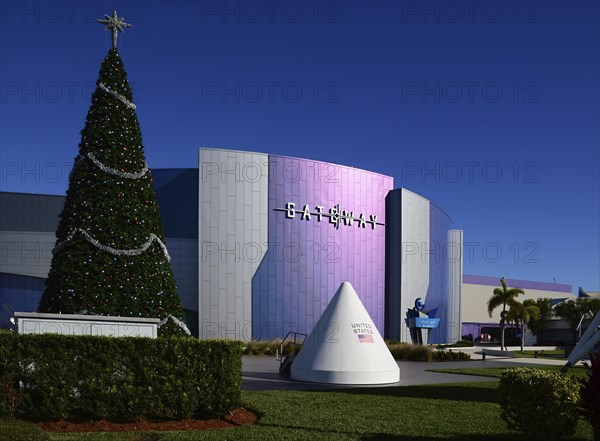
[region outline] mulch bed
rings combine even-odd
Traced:
[[[204,430],[208,429],[227,428],[253,424],[259,419],[256,414],[242,407],[235,409],[235,410],[221,419],[193,419],[166,421],[160,421],[156,422],[152,421],[141,420],[129,423],[117,423],[104,420],[91,422],[71,422],[62,420],[53,422],[41,422],[37,424],[42,430],[49,432],[121,432],[156,431]]]

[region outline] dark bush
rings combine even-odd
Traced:
[[[389,344],[388,347],[393,356],[396,360],[419,361],[424,361],[428,362],[432,360],[432,355],[433,351],[430,347],[422,345],[404,344]]]
[[[452,344],[442,344],[436,346],[439,348],[450,348],[469,347],[473,347],[474,345],[473,341],[469,340],[461,340],[457,342]]]
[[[574,433],[579,415],[579,393],[578,380],[571,376],[543,370],[530,368],[514,368],[503,371],[499,387],[500,403],[502,408],[501,417],[507,423],[509,427],[523,432],[533,439],[551,441],[569,437]]]
[[[243,355],[276,356],[280,350],[281,352],[282,339],[276,339],[272,340],[255,340],[244,342]],[[283,347],[282,356],[291,355],[300,351],[304,339],[299,338],[295,346],[291,340],[286,341]]]
[[[588,374],[582,385],[581,392],[582,405],[585,416],[590,422],[594,431],[594,437],[595,441],[600,441],[600,351],[596,351],[595,353],[590,354],[590,358],[591,364],[587,364]]]
[[[255,340],[244,343],[244,355],[260,355],[275,356],[280,348],[282,341],[281,339],[275,340]]]
[[[401,345],[408,344],[408,343],[398,340],[388,339],[384,339],[385,343],[389,346],[394,345]]]
[[[241,342],[211,340],[202,341],[191,338],[167,339],[98,337],[94,336],[71,336],[51,334],[33,335],[0,332],[0,372],[3,389],[0,396],[1,409],[5,414],[35,420],[74,419],[108,419],[118,421],[131,421],[141,418],[189,418],[199,413],[220,416],[238,406],[240,401],[241,365]]]
[[[388,343],[388,347],[393,356],[396,360],[432,362],[432,360],[439,361],[470,360],[470,355],[462,352],[437,351],[428,346],[423,345],[400,343],[402,344],[392,344]]]
[[[471,355],[464,352],[456,351],[434,351],[432,355],[432,361],[460,361],[471,360]]]
[[[14,355],[16,340],[6,340],[5,344],[0,344],[0,417],[9,417],[14,415],[22,399],[18,391],[18,381],[17,377],[18,371],[18,362]]]

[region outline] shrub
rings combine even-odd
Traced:
[[[434,351],[431,358],[435,361],[461,361],[470,360],[471,358],[470,354],[458,351],[454,352],[455,351]]]
[[[262,355],[275,356],[281,345],[281,340],[252,340],[244,343],[244,355]]]
[[[454,344],[458,347],[472,347],[474,346],[474,342],[471,340],[463,340],[465,339],[461,340]]]
[[[45,441],[50,439],[46,433],[34,424],[24,421],[12,419],[8,419],[0,418],[0,439],[4,439],[14,441]]]
[[[219,416],[237,407],[240,401],[241,365],[241,342],[215,340],[201,341],[191,338],[121,338],[48,334],[28,335],[0,332],[0,355],[8,351],[14,362],[0,372],[0,384],[5,385],[0,396],[5,412],[10,406],[11,398],[6,386],[20,382],[12,412],[14,416],[35,420],[72,419],[107,419],[119,421],[130,421],[142,418],[189,418],[198,413]]]
[[[398,340],[388,339],[384,339],[385,343],[389,346],[394,345],[401,345],[408,344],[408,343]]]
[[[432,359],[433,350],[430,347],[422,345],[404,344],[389,344],[388,347],[393,356],[397,360],[420,361],[430,362]]]
[[[595,353],[592,353],[590,358],[591,364],[587,365],[588,375],[582,385],[581,392],[582,407],[583,407],[585,417],[590,421],[594,431],[594,437],[596,441],[600,441],[600,351],[596,351]]]
[[[574,433],[578,419],[579,393],[578,381],[574,377],[558,373],[530,368],[514,368],[505,370],[502,374],[499,387],[500,403],[502,408],[501,417],[510,427],[525,433],[534,439],[547,440],[556,440],[570,436]]]
[[[467,347],[473,347],[474,345],[473,341],[469,340],[461,340],[457,342],[452,344],[445,344],[437,345],[438,348],[446,348]]]
[[[244,355],[256,355],[275,356],[281,347],[282,339],[276,339],[274,340],[254,340],[244,343]],[[283,348],[283,355],[289,355],[294,352],[294,344],[288,344],[289,340]],[[299,344],[295,346],[296,353],[298,353],[301,347],[300,340]]]
[[[470,355],[462,352],[436,351],[429,346],[403,343],[397,344],[392,344],[388,342],[388,347],[393,356],[396,360],[415,361],[431,362],[432,360],[439,361],[470,360]]]
[[[13,344],[17,341],[13,339],[6,341],[6,344],[0,344],[0,417],[10,417],[14,416],[16,410],[21,401],[21,397],[18,391],[18,382],[17,378],[18,368],[18,363],[13,354],[15,349]]]

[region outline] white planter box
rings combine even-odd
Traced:
[[[22,334],[35,334],[52,333],[68,335],[88,335],[122,337],[144,337],[157,338],[157,329],[161,319],[153,318],[115,317],[91,315],[57,314],[41,313],[14,312],[14,316],[17,321],[18,332]]]

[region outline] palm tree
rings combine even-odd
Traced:
[[[525,302],[521,303],[514,299],[508,302],[509,305],[509,309],[506,314],[506,321],[510,322],[514,322],[520,325],[521,337],[521,352],[524,352],[524,339],[525,325],[533,318],[537,317],[539,314],[539,308],[536,306]]]
[[[528,328],[537,338],[538,343],[543,343],[543,331],[549,321],[554,315],[554,311],[552,305],[552,300],[549,298],[539,298],[535,300],[531,299],[526,299],[522,302],[524,306],[534,306],[538,308],[538,313],[530,316],[530,320],[527,324]]]
[[[501,319],[500,318],[501,336],[501,349],[506,351],[505,340],[505,323],[506,307],[508,303],[519,295],[525,292],[520,288],[514,288],[508,289],[504,278],[500,278],[502,288],[495,288],[492,296],[488,301],[488,312],[490,317],[492,317],[492,313],[497,307],[502,306]]]

